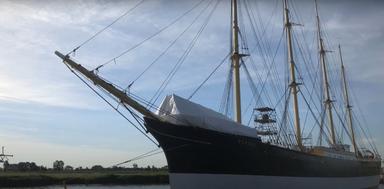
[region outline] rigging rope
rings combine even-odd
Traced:
[[[310,111],[310,112],[313,116],[318,125],[320,126],[320,123],[316,117],[312,109],[311,107],[310,109],[310,105],[309,103],[306,99],[304,95],[300,89],[299,92],[302,96],[304,100],[304,101],[308,107],[308,108]],[[328,144],[332,144],[331,140],[330,142],[330,137],[326,135],[328,134],[326,133],[322,131],[322,132],[326,137]]]
[[[357,109],[359,112],[363,112],[361,108],[361,106],[358,100],[357,96],[355,92],[356,91],[352,89],[354,88],[351,88],[353,99],[355,99],[354,101],[357,107]],[[366,118],[363,113],[360,113],[360,117],[362,118],[362,121],[364,125],[368,125],[367,119]],[[362,129],[365,135],[370,137],[366,137],[371,139],[373,138],[371,133],[369,127],[366,127],[366,129],[368,133],[368,135],[366,135],[364,129]],[[373,141],[369,141],[374,148],[373,149],[378,155],[379,153],[377,149],[378,149],[376,145]],[[355,118],[361,127],[361,122],[359,118],[358,120],[357,114],[356,116],[353,110],[352,112]]]
[[[256,105],[258,105],[259,101],[258,103],[259,99],[261,101],[260,104],[262,105],[264,104],[261,98],[261,95],[262,91],[259,91],[256,86],[246,65],[243,60],[241,60],[242,62],[243,70],[245,71],[247,79],[249,83],[249,85],[251,89],[252,95],[253,93],[253,98],[251,99],[256,99]],[[248,109],[247,107],[246,111]]]
[[[233,76],[232,65],[230,64],[228,64],[228,68],[229,67],[227,71],[228,73],[227,72],[226,82],[222,96],[220,105],[219,110],[219,112],[224,113],[222,114],[229,116],[227,117],[231,117],[228,115],[229,105],[229,100],[231,95],[232,83],[232,74]]]
[[[247,16],[249,20],[251,28],[251,30],[256,40],[256,47],[258,50],[262,59],[261,63],[262,62],[265,70],[268,70],[266,75],[265,82],[263,82],[262,90],[260,91],[263,91],[266,83],[272,71],[274,77],[275,78],[271,80],[272,84],[271,89],[276,99],[279,98],[278,91],[283,91],[283,88],[279,85],[276,84],[275,81],[280,81],[279,75],[276,70],[274,62],[275,60],[276,54],[279,48],[280,44],[279,43],[275,53],[273,53],[270,45],[263,40],[262,40],[264,35],[265,35],[267,28],[267,27],[262,28],[261,34],[258,34],[258,30],[260,33],[254,14],[250,6],[245,6]],[[252,67],[255,73],[258,77],[260,81],[262,81],[261,77],[257,69],[256,68],[254,61],[252,57],[250,57]],[[266,97],[269,102],[271,102],[271,99],[268,94]],[[262,21],[260,19],[260,15],[258,15],[259,17],[260,22],[262,25]],[[271,62],[270,65],[266,65],[270,62]],[[282,31],[282,35],[283,37],[283,33]],[[280,90],[276,89],[279,88]],[[281,37],[280,40],[282,39]]]
[[[164,152],[162,151],[158,151],[162,149],[159,148],[157,148],[152,150],[135,157],[130,159],[116,164],[109,167],[117,167],[124,164],[134,161],[138,160],[151,156]]]
[[[156,102],[160,96],[164,91],[181,66],[183,64],[195,45],[200,36],[206,27],[218,5],[220,1],[217,1],[213,8],[210,12],[208,16],[199,30],[192,40],[189,44],[187,48],[182,55],[178,60],[175,65],[172,69],[168,74],[166,78],[162,83],[156,92],[153,96],[150,101],[152,103],[156,103]]]
[[[271,74],[271,72],[276,63],[275,59],[277,56],[277,54],[281,44],[283,36],[284,36],[284,32],[282,32],[282,33],[279,40],[276,50],[272,58],[272,60],[271,64],[268,68],[267,74],[264,80],[264,81],[261,82],[261,87],[260,94],[264,92],[265,91],[267,82]],[[258,104],[261,99],[261,95],[260,95],[255,102],[255,104]],[[252,100],[248,105],[245,111],[246,112],[252,104]],[[271,102],[270,98],[269,100],[268,98],[269,102]],[[253,62],[253,60],[250,61]]]
[[[146,158],[152,156],[165,152],[173,151],[174,150],[188,146],[190,144],[184,144],[182,145],[177,146],[164,150],[159,149],[161,148],[157,148],[147,152],[135,157],[130,159],[114,165],[110,167],[115,167],[131,162]],[[159,151],[160,150],[162,151]]]
[[[143,0],[141,0],[131,8],[129,9],[120,16],[118,17],[112,22],[108,25],[103,28],[97,32],[89,38],[80,44],[78,46],[68,53],[66,54],[68,55],[72,53],[74,53],[80,48],[84,45],[91,41],[92,40],[97,36],[103,32],[114,24],[127,15],[135,9],[141,4],[145,1]]]
[[[366,141],[372,150],[377,154],[379,154],[376,146],[374,142],[373,144],[373,141],[369,139],[372,139],[372,137],[370,133],[368,133],[370,135],[367,135],[367,132],[363,129],[362,125],[359,119],[356,119],[357,123],[359,124],[357,124],[362,132],[364,136],[367,140]],[[357,118],[357,116],[353,110],[352,112],[353,116],[356,118]]]
[[[343,122],[341,122],[342,128],[346,131],[347,135],[349,138],[352,143],[352,137],[348,130]],[[332,107],[335,111],[338,119],[341,120],[342,120],[342,117],[341,116],[334,105],[332,105]]]
[[[198,91],[211,77],[218,69],[227,59],[230,55],[232,53],[228,53],[226,57],[225,55],[225,57],[214,69],[202,83],[196,88],[188,98],[189,101]]]
[[[123,106],[131,115],[143,129],[145,131],[143,131],[130,120],[129,121],[128,117],[123,114],[119,109],[115,107],[105,98],[91,86],[81,77],[72,69],[66,64],[65,64],[68,69],[77,77],[84,83],[97,95],[101,98],[118,113],[132,125],[147,138],[153,143],[157,146],[160,147],[160,145],[158,144],[151,138],[147,135],[147,131],[144,127],[140,121],[144,122],[144,120],[123,103],[119,102],[115,97],[106,91],[102,88],[98,86],[97,86],[100,90],[104,92],[118,103],[123,105]],[[176,139],[195,143],[206,144],[210,144],[209,142],[196,140],[177,136],[172,135],[164,133],[163,133],[152,128],[152,131],[157,133],[163,136]],[[131,95],[132,99],[136,100],[140,103],[140,97],[136,97],[132,96]],[[178,121],[180,121],[178,118],[171,115],[168,115],[169,117],[174,119]],[[119,88],[121,87],[116,86]]]
[[[211,2],[207,4],[207,5],[194,19],[179,35],[175,38],[165,50],[150,63],[137,77],[133,80],[129,86],[129,87],[140,78],[144,75],[144,73],[148,71],[161,57],[165,55],[172,46],[186,33],[198,19],[204,13],[211,3],[213,1],[209,1]]]
[[[155,33],[146,38],[133,46],[125,50],[118,55],[112,58],[100,65],[95,68],[94,70],[97,70],[112,62],[126,54],[131,51],[143,44],[149,40],[153,38],[171,26],[176,23],[200,5],[205,0],[201,0],[191,8],[184,13],[180,16],[175,19],[167,25],[162,28]]]
[[[190,144],[185,144],[160,151],[160,145],[158,144],[143,131],[139,128],[130,120],[117,108],[116,108],[105,98],[90,85],[72,69],[66,64],[65,64],[68,69],[78,78],[88,87],[98,96],[102,99],[117,112],[126,120],[133,126],[148,139],[158,147],[158,148],[155,149],[135,157],[129,160],[119,163],[113,166],[118,166],[123,164],[141,159],[156,155],[164,152],[165,151],[169,151],[184,147],[189,145]],[[164,135],[168,137],[176,138],[182,140],[192,142],[204,144],[211,144],[209,143],[204,141],[200,141],[179,137],[170,135],[166,135],[156,130],[152,130],[162,135]],[[138,115],[133,112],[124,104],[123,105],[131,114],[138,123],[143,127],[138,119]]]
[[[119,110],[112,105],[111,102],[110,102],[103,96],[90,85],[72,69],[66,64],[65,64],[68,69],[78,78],[88,87],[98,96],[104,101],[118,113],[133,126],[149,140],[157,146],[159,146],[159,144],[158,144],[143,131],[138,127],[130,120]]]
[[[282,136],[284,140],[281,142],[285,142],[286,144],[286,146],[291,146],[294,144],[288,135],[288,134],[286,130],[288,129],[286,125],[286,119],[288,119],[287,113],[288,115],[289,102],[291,95],[291,88],[287,86],[286,91],[283,96],[287,97],[285,98],[284,109],[282,117],[283,120],[280,123],[277,139],[279,141],[281,136]]]

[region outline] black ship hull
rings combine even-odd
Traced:
[[[338,188],[342,189],[363,188],[373,188],[377,187],[379,183],[380,161],[368,160],[351,160],[314,155],[267,144],[262,142],[257,138],[229,134],[201,128],[171,124],[166,122],[145,118],[146,126],[148,130],[156,139],[164,150],[167,161],[170,174],[171,189],[208,188],[212,189],[221,188],[310,188]]]

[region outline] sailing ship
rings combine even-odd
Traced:
[[[234,113],[234,120],[223,114],[176,95],[167,95],[156,112],[144,105],[142,99],[120,88],[98,75],[97,69],[90,70],[79,64],[71,57],[56,51],[55,54],[60,57],[68,68],[79,77],[88,79],[94,85],[110,95],[131,113],[136,112],[133,116],[136,120],[143,118],[143,126],[158,142],[165,154],[168,165],[170,178],[170,185],[172,189],[228,189],[239,188],[243,189],[254,188],[304,188],[353,189],[374,188],[379,185],[381,161],[380,156],[375,149],[370,150],[360,147],[356,140],[355,133],[355,125],[349,97],[348,88],[340,46],[341,75],[344,88],[346,123],[350,127],[346,130],[354,150],[349,150],[349,145],[339,140],[336,133],[334,117],[334,108],[327,68],[325,43],[321,32],[320,21],[316,5],[316,11],[320,64],[321,68],[323,97],[322,107],[327,116],[327,121],[314,121],[320,128],[320,142],[327,139],[328,145],[305,145],[302,128],[304,122],[300,120],[300,101],[299,97],[301,84],[298,80],[292,34],[293,26],[298,25],[291,22],[289,9],[287,0],[284,1],[284,26],[287,48],[287,61],[289,69],[289,81],[285,95],[284,112],[281,120],[285,120],[286,124],[281,124],[279,129],[274,129],[277,122],[275,109],[267,106],[254,108],[254,122],[259,126],[254,128],[242,124],[240,85],[240,66],[245,66],[242,59],[249,55],[240,53],[239,42],[240,29],[238,22],[238,0],[231,0],[231,51],[230,55],[231,73],[232,78],[230,82],[233,87]],[[287,111],[290,100],[292,105],[294,133],[290,138],[283,128],[287,126]]]

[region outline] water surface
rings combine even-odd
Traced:
[[[123,186],[105,185],[69,185],[68,184],[67,189],[170,189],[170,186],[168,185],[127,185]],[[15,188],[18,189],[62,189],[65,187],[61,186],[45,186],[43,187],[31,187]],[[2,188],[5,189],[16,189],[14,188]]]
[[[66,189],[170,189],[170,186],[168,185],[147,185],[143,186],[135,185],[119,186],[103,185],[70,185],[66,187],[68,188]],[[19,189],[63,189],[63,186],[49,186],[47,187],[38,187],[20,188],[16,188]],[[384,185],[380,185],[378,189],[384,189]]]

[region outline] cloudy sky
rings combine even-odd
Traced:
[[[0,146],[6,146],[6,152],[16,155],[10,162],[31,161],[50,167],[54,160],[59,159],[72,166],[89,166],[95,164],[109,166],[156,148],[150,142],[96,96],[68,70],[54,54],[55,50],[67,53],[139,2],[135,0],[129,1],[76,0],[64,1],[37,1],[18,0],[12,1],[2,0],[0,4]],[[337,43],[343,44],[344,61],[348,69],[349,79],[359,105],[363,112],[380,152],[384,153],[383,125],[384,119],[382,114],[384,87],[384,23],[384,3],[377,0],[357,1],[343,0],[337,1],[319,0],[321,19],[329,37],[331,50],[337,50]],[[126,86],[155,58],[160,54],[169,43],[187,27],[205,6],[209,6],[199,20],[177,42],[158,63],[133,85],[132,91],[149,100],[169,70],[170,64],[174,64],[197,32],[201,24],[215,5],[215,1],[205,1],[178,22],[147,42],[100,70],[100,74],[121,86]],[[199,1],[153,0],[146,0],[133,11],[77,51],[74,58],[88,68],[93,68],[107,61],[151,35],[200,2]],[[228,1],[221,0],[202,35],[190,55],[168,87],[165,93],[174,93],[187,97],[212,70],[228,53],[229,26]],[[225,80],[225,69],[221,69],[192,100],[217,109]],[[257,8],[262,18],[271,18],[269,24],[277,28],[282,27],[281,1],[258,1]],[[314,7],[312,1],[293,1],[297,19],[304,24],[304,31],[314,31]],[[147,159],[139,161],[139,165],[167,165],[163,155],[158,155]],[[270,34],[269,37],[280,36],[281,30],[276,29],[276,34]]]

